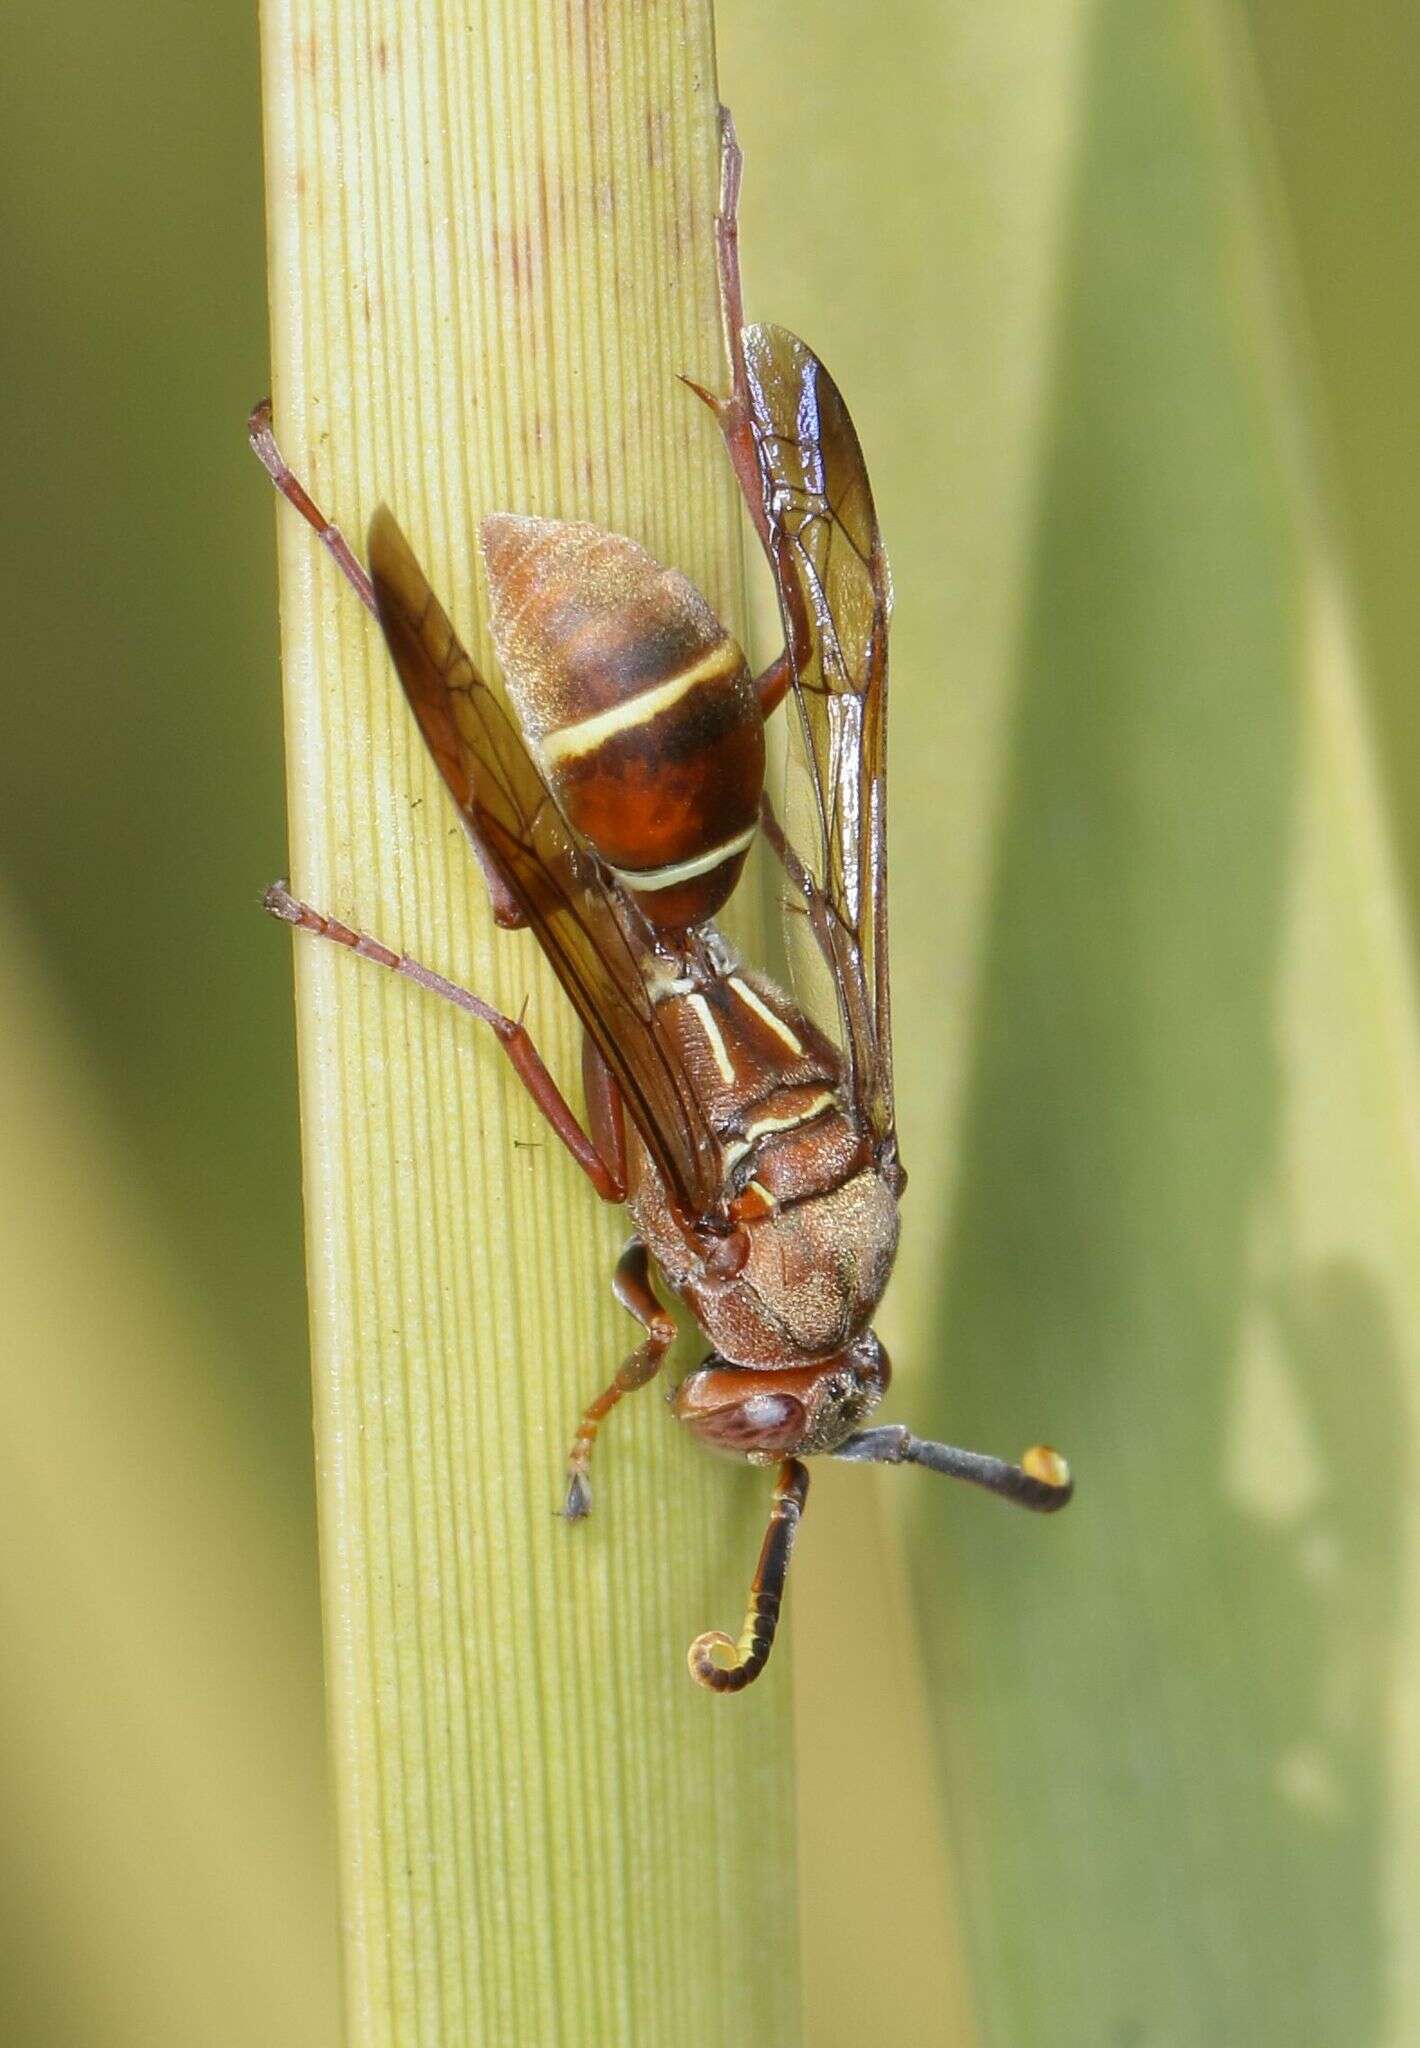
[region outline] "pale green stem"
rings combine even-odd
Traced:
[[[297,982],[322,1550],[350,2042],[358,2044],[793,2042],[798,2012],[787,1665],[735,1701],[697,1692],[684,1670],[689,1637],[738,1620],[767,1504],[767,1486],[679,1440],[655,1391],[628,1400],[602,1435],[592,1521],[572,1531],[554,1518],[569,1432],[635,1337],[607,1290],[624,1218],[601,1210],[483,1034],[464,1017],[335,949],[300,943]],[[716,86],[708,0],[570,8],[544,0],[268,0],[263,19],[276,427],[292,463],[357,545],[376,502],[391,503],[475,656],[490,659],[474,523],[491,509],[591,518],[629,533],[689,573],[733,622],[741,604],[737,503],[712,423],[674,378],[723,384],[712,240],[717,171]],[[518,1012],[576,1100],[573,1023],[530,938],[495,933],[461,832],[406,713],[378,635],[300,522],[280,508],[293,882],[300,894]]]

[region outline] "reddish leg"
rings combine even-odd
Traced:
[[[742,338],[744,320],[738,237],[738,208],[744,160],[730,110],[722,105],[719,110],[721,150],[721,186],[715,227],[722,324],[732,375],[732,394],[739,397],[746,391]]]
[[[280,494],[300,513],[335,560],[343,576],[372,615],[379,617],[371,581],[338,527],[328,520],[287,464],[273,433],[271,400],[265,399],[254,408],[248,423],[249,443]],[[495,921],[503,929],[523,928],[528,922],[496,866],[470,831],[470,838],[486,882]]]
[[[853,1045],[872,1042],[875,1033],[872,1021],[863,1010],[858,977],[844,971],[838,950],[840,943],[853,943],[831,914],[825,894],[788,841],[767,792],[760,797],[760,825],[794,889],[800,894],[811,932],[843,1001],[849,1006],[845,1034],[850,1053]],[[904,1174],[896,1191],[900,1193],[907,1183]]]
[[[620,1088],[590,1034],[583,1032],[582,1069],[588,1122],[593,1144],[621,1186],[628,1185],[624,1115]]]
[[[271,399],[261,400],[251,413],[248,424],[248,441],[279,492],[301,514],[331,554],[349,584],[372,615],[379,617],[370,579],[338,527],[326,518],[287,464],[274,437]]]
[[[743,161],[729,109],[721,106],[721,190],[715,226],[722,324],[731,370],[731,392],[723,399],[688,377],[681,378],[714,413],[726,441],[730,459],[761,540],[772,561],[772,548],[757,456],[750,427],[750,412],[743,344],[743,300],[739,266],[737,211]]]
[[[721,316],[731,373],[731,391],[723,399],[687,377],[682,379],[714,413],[753,522],[781,590],[796,588],[779,574],[763,494],[763,481],[750,423],[751,411],[743,342],[743,301],[738,242],[738,206],[743,161],[730,111],[721,106],[721,188],[715,227]],[[768,717],[787,694],[794,670],[787,649],[754,681],[764,717]]]
[[[522,1022],[511,1020],[473,994],[409,958],[323,914],[291,896],[284,883],[277,882],[267,892],[264,905],[270,913],[293,926],[343,945],[360,956],[395,972],[491,1026],[536,1106],[600,1195],[609,1202],[620,1203],[625,1199],[625,1179],[603,1157],[577,1120],[546,1067]]]
[[[723,1693],[738,1692],[757,1678],[767,1662],[775,1638],[786,1575],[809,1484],[809,1472],[803,1461],[790,1457],[781,1462],[774,1491],[769,1522],[751,1588],[744,1628],[737,1644],[719,1630],[700,1635],[690,1646],[687,1660],[692,1677],[706,1688]]]
[[[767,720],[786,695],[793,680],[793,666],[787,647],[761,674],[754,678],[754,687],[759,698],[762,716]]]
[[[829,970],[837,975],[838,966],[834,935],[835,930],[824,894],[785,834],[768,794],[761,795],[760,813],[761,828],[780,862],[791,885],[801,898],[812,931]]]
[[[614,1272],[613,1289],[619,1302],[648,1332],[645,1341],[627,1358],[608,1387],[587,1408],[574,1438],[567,1465],[568,1487],[562,1514],[570,1522],[585,1518],[591,1507],[591,1492],[587,1469],[601,1423],[625,1394],[647,1384],[657,1374],[676,1334],[674,1321],[657,1299],[651,1283],[648,1252],[639,1239],[633,1238],[624,1250]]]

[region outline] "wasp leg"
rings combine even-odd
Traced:
[[[616,1080],[590,1033],[583,1032],[582,1071],[588,1123],[593,1144],[618,1184],[624,1187],[628,1184],[625,1128],[621,1090]]]
[[[260,400],[248,419],[248,441],[277,490],[301,514],[333,557],[346,580],[372,615],[378,617],[371,581],[340,529],[327,519],[285,461],[273,434],[271,399]]]
[[[563,1516],[568,1522],[583,1519],[591,1509],[591,1492],[587,1469],[601,1423],[625,1394],[647,1384],[658,1372],[677,1332],[673,1320],[657,1299],[651,1282],[648,1251],[640,1240],[634,1237],[624,1249],[613,1275],[613,1289],[620,1304],[648,1331],[645,1341],[627,1358],[608,1387],[587,1407],[574,1439],[567,1463],[568,1483]]]
[[[743,161],[729,109],[720,107],[721,152],[721,186],[715,226],[720,303],[724,339],[731,370],[731,389],[728,397],[720,397],[686,375],[681,379],[713,412],[723,434],[735,473],[760,539],[773,563],[773,549],[750,421],[749,390],[743,343],[743,303],[738,250],[738,204]]]
[[[378,620],[379,615],[371,580],[338,527],[328,520],[284,459],[274,435],[270,398],[260,401],[248,419],[248,442],[279,493],[300,513],[335,560],[341,572],[367,610]],[[527,920],[498,869],[477,838],[469,834],[485,880],[495,921],[503,929],[526,927]]]
[[[743,156],[730,110],[722,105],[719,111],[721,151],[721,185],[715,228],[722,323],[732,372],[733,396],[742,397],[747,390],[742,341],[744,319],[738,236],[738,208],[743,166]]]
[[[738,1644],[720,1631],[708,1631],[691,1642],[687,1659],[691,1676],[705,1688],[724,1693],[740,1691],[758,1677],[767,1662],[775,1637],[786,1575],[809,1484],[808,1468],[801,1460],[790,1457],[779,1465],[768,1526],[751,1588],[744,1626]]]
[[[544,1118],[603,1199],[617,1204],[625,1200],[625,1178],[603,1156],[567,1104],[522,1023],[505,1016],[477,996],[409,958],[319,912],[291,896],[284,883],[278,882],[267,891],[263,904],[271,914],[297,928],[335,942],[413,982],[489,1025]]]
[[[793,681],[794,671],[788,647],[753,680],[753,686],[758,696],[762,718],[767,720],[786,695]]]
[[[982,1488],[1018,1505],[1039,1513],[1054,1513],[1066,1506],[1073,1496],[1073,1480],[1067,1460],[1047,1445],[1034,1446],[1025,1452],[1018,1466],[988,1455],[916,1437],[901,1425],[874,1427],[849,1437],[832,1453],[833,1457],[857,1462],[911,1463]]]
[[[712,411],[724,437],[731,463],[759,538],[775,568],[774,548],[763,498],[763,488],[750,423],[750,401],[743,340],[743,302],[738,243],[738,206],[743,162],[730,109],[720,107],[721,184],[715,228],[720,306],[724,339],[731,370],[731,392],[723,399],[686,375],[681,379]],[[763,717],[768,718],[788,691],[794,673],[787,648],[754,682]]]
[[[834,941],[834,926],[824,894],[790,843],[779,821],[770,797],[765,791],[760,798],[760,825],[765,837],[778,858],[791,885],[802,899],[805,913],[816,943],[831,974],[838,976],[840,964]]]

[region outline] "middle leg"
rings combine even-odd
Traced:
[[[270,914],[300,930],[344,946],[361,957],[395,973],[489,1025],[538,1110],[604,1200],[620,1204],[626,1197],[624,1156],[609,1161],[580,1124],[556,1084],[521,1020],[508,1018],[478,997],[405,955],[294,898],[284,882],[277,882],[267,890],[263,905]]]

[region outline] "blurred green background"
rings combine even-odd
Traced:
[[[745,257],[750,310],[807,332],[844,384],[868,450],[897,581],[893,851],[908,1236],[887,1332],[913,1422],[1006,1452],[1047,1433],[1072,1452],[1083,1487],[1067,1523],[1041,1530],[883,1474],[825,1473],[804,1542],[797,1633],[810,2039],[1182,2047],[1247,2040],[1362,2048],[1420,2037],[1418,1526],[1408,1484],[1417,1397],[1413,958],[1420,879],[1420,729],[1412,672],[1420,610],[1420,412],[1414,397],[1420,19],[1412,8],[1089,0],[776,9],[723,0],[720,79],[746,144]],[[0,2038],[22,2044],[333,2043],[335,1922],[325,1809],[288,949],[257,912],[284,848],[271,504],[242,432],[267,370],[255,11],[155,4],[16,16],[0,95],[7,294],[0,349],[11,493],[0,811],[6,1412],[0,1503]],[[852,1651],[854,1616],[891,1597],[893,1545],[907,1553],[906,1737],[881,1757]]]

